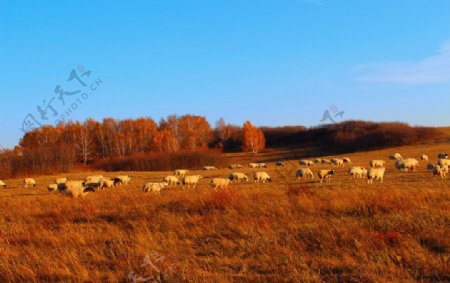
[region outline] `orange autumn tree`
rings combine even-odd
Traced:
[[[254,154],[256,154],[265,148],[265,138],[263,133],[261,129],[257,128],[254,126],[248,121],[247,120],[244,124],[243,129],[243,150],[247,152],[251,151]]]

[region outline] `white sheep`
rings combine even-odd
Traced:
[[[379,180],[381,184],[382,183],[384,179],[385,168],[384,167],[380,168],[371,168],[368,172],[368,176],[367,174],[368,180],[368,184],[372,184],[374,180]]]
[[[267,165],[264,163],[250,163],[249,166],[249,168],[267,168]]]
[[[445,166],[434,166],[432,172],[434,176],[440,176],[442,180],[443,179],[446,179],[446,175],[448,172],[448,168]]]
[[[298,161],[300,165],[309,166],[313,166],[314,164],[315,163],[311,160],[301,159],[303,160],[300,160]]]
[[[351,159],[347,157],[343,157],[342,159],[344,163],[351,164]]]
[[[86,187],[84,186],[82,181],[68,181],[64,184],[62,184],[62,189],[59,191],[62,193],[72,197],[73,198],[81,197],[86,195],[88,193],[84,190],[86,190]]]
[[[6,188],[6,183],[5,185],[4,181],[0,180],[0,187],[5,188]]]
[[[230,169],[241,169],[244,167],[242,165],[238,164],[232,164],[227,167]]]
[[[431,171],[432,169],[433,171],[436,165],[432,163],[428,163],[427,166],[427,170],[430,170]]]
[[[91,175],[93,176],[89,176],[85,178],[85,184],[96,184],[100,183],[100,182],[104,177],[101,175]]]
[[[174,175],[178,177],[182,177],[186,175],[188,172],[189,174],[189,170],[185,169],[178,169],[174,171]]]
[[[419,161],[417,159],[413,158],[407,158],[406,160],[405,158],[405,162],[406,168],[410,171],[415,172],[416,168],[420,166]]]
[[[117,185],[128,185],[131,180],[134,177],[131,175],[120,175],[114,178],[114,184]]]
[[[302,179],[307,179],[309,178],[314,179],[314,175],[310,168],[301,168],[296,172],[296,176],[299,180]]]
[[[321,159],[321,163],[324,164],[332,164],[331,160],[327,159]]]
[[[450,159],[439,159],[438,161],[438,165],[445,166],[450,166]]]
[[[427,155],[423,154],[422,154],[420,158],[421,160],[428,161],[429,159],[429,157]]]
[[[226,178],[213,178],[212,180],[211,178],[210,184],[214,189],[223,188],[227,188],[230,182],[230,179]]]
[[[67,182],[68,180],[68,178],[56,178],[55,183],[58,184],[63,184]]]
[[[265,172],[255,172],[253,175],[255,184],[256,183],[265,183],[266,181],[271,182],[272,180],[270,176]]]
[[[333,166],[344,166],[344,161],[342,159],[336,158],[334,158],[330,161],[335,165]]]
[[[416,167],[420,166],[418,161],[416,159],[412,158],[406,158],[408,159],[398,160],[395,163],[395,167],[399,170],[403,172],[415,172],[416,168]]]
[[[144,184],[143,189],[142,187],[143,192],[148,193],[146,192],[151,192],[155,194],[160,194],[161,190],[163,190],[168,184],[167,182],[157,183],[151,182],[147,182],[149,183]]]
[[[385,165],[385,161],[383,160],[371,160],[370,162],[370,166],[373,168],[380,168],[384,166]]]
[[[396,160],[402,160],[403,158],[400,153],[395,153],[394,155],[390,155],[389,158],[389,159]]]
[[[99,185],[99,189],[108,188],[112,188],[114,187],[116,182],[115,183],[115,179],[105,178],[104,178],[100,180]]]
[[[276,162],[276,166],[279,167],[285,167],[286,166],[285,162],[281,161],[277,161],[279,162]]]
[[[438,159],[448,159],[448,154],[446,153],[439,153],[438,155]]]
[[[200,179],[204,178],[200,175],[193,175],[191,176],[184,176],[182,180],[183,185],[183,189],[185,185],[186,186],[189,188],[193,187],[194,188],[195,188]]]
[[[331,176],[335,174],[337,172],[334,170],[319,170],[318,174],[320,181],[320,183],[323,183],[323,181],[325,178],[327,182],[331,182]]]
[[[25,188],[32,188],[36,187],[36,181],[34,179],[30,178],[26,178],[25,180],[24,178],[24,182]]]
[[[363,178],[367,177],[368,173],[368,170],[365,168],[361,167],[362,169],[362,176]]]
[[[355,166],[353,167],[352,167],[348,170],[348,174],[351,179],[353,177],[354,179],[358,178],[362,178],[366,176],[367,174],[367,169],[364,168],[359,166]]]
[[[322,159],[318,158],[314,160],[314,164],[322,164]]]
[[[60,187],[58,183],[57,185],[56,183],[54,184],[49,184],[48,186],[48,190],[49,192],[58,191]]]
[[[166,176],[163,181],[167,183],[169,185],[167,186],[179,185],[180,183],[179,179],[175,176],[168,175],[170,176]]]
[[[203,169],[207,171],[219,170],[214,166],[204,166]]]
[[[248,178],[244,173],[236,172],[232,172],[229,176],[228,178],[233,182],[237,182],[240,183],[242,181],[248,182],[249,179]]]

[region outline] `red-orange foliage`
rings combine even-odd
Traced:
[[[254,154],[256,154],[265,148],[265,138],[263,133],[261,129],[255,127],[248,121],[247,120],[244,124],[243,131],[243,150],[246,151],[250,151]]]

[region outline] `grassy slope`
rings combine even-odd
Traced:
[[[194,282],[255,281],[405,281],[441,281],[450,280],[449,260],[450,240],[448,236],[450,224],[450,181],[434,178],[426,170],[424,161],[418,172],[413,174],[395,172],[392,162],[388,162],[385,183],[368,186],[364,180],[349,181],[345,173],[348,167],[340,168],[330,184],[319,185],[316,178],[313,182],[299,182],[294,178],[297,163],[292,159],[285,169],[278,170],[271,164],[267,170],[274,180],[272,184],[257,185],[249,184],[234,185],[227,191],[212,192],[207,185],[210,176],[225,176],[231,171],[224,169],[213,172],[198,172],[206,177],[196,190],[171,189],[160,196],[142,194],[139,189],[144,182],[159,180],[169,172],[132,172],[136,177],[129,186],[96,193],[75,200],[56,194],[47,194],[46,187],[56,176],[36,177],[38,188],[31,190],[23,189],[21,180],[6,180],[10,188],[0,191],[0,282],[35,281],[129,281],[128,276],[132,270],[138,276],[160,276],[171,282],[186,281]],[[354,165],[367,166],[370,159],[387,159],[388,155],[398,151],[405,157],[417,157],[424,152],[434,160],[438,152],[449,151],[448,143],[406,147],[345,155],[352,159]],[[258,161],[273,160],[297,154],[286,152],[271,152],[257,157]],[[255,158],[238,154],[229,154],[230,163],[237,162],[245,164]],[[155,265],[141,266],[146,255]],[[70,179],[80,179],[87,174],[69,174]],[[329,166],[315,166],[313,172],[320,168],[332,168]],[[249,175],[252,170],[244,168]]]

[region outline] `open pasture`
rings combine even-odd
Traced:
[[[402,173],[395,170],[394,162],[387,157],[397,151],[406,157],[419,158],[422,153],[428,155],[431,162],[436,162],[438,152],[446,151],[445,144],[432,144],[347,154],[353,163],[340,168],[329,165],[315,165],[310,167],[316,176],[313,180],[299,181],[294,176],[300,166],[297,159],[289,159],[286,152],[270,152],[255,156],[228,154],[230,163],[241,163],[244,168],[235,170],[221,168],[211,171],[193,171],[189,173],[204,176],[196,189],[169,188],[162,191],[161,195],[145,194],[140,190],[143,184],[150,181],[161,182],[163,177],[173,172],[86,172],[33,177],[37,182],[37,188],[25,190],[22,179],[5,180],[9,187],[0,191],[0,282],[74,281],[129,282],[146,279],[150,282],[252,282],[256,281],[277,282],[346,282],[417,281],[442,282],[450,280],[449,274],[450,180],[442,180],[428,172],[424,160],[416,173]],[[107,177],[130,173],[134,176],[130,184],[89,194],[82,198],[74,199],[55,193],[48,193],[47,186],[57,177],[67,177],[74,181],[97,173]],[[348,179],[347,171],[350,166],[368,166],[370,159],[385,159],[387,169],[384,182],[367,185],[367,179]],[[251,180],[247,183],[231,184],[228,189],[215,191],[208,186],[211,177],[226,177],[232,171],[245,172]],[[254,171],[267,171],[274,181],[264,184],[254,184],[251,176]],[[316,174],[319,169],[333,169],[337,171],[329,183],[320,184]],[[269,168],[251,169],[247,166],[250,161],[266,162]],[[275,166],[276,160],[283,160],[287,165],[281,169]],[[335,156],[320,156],[329,159]]]

